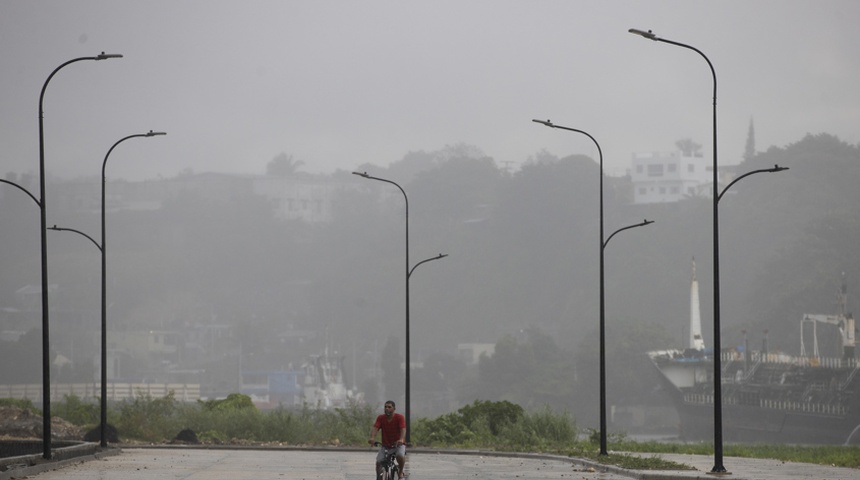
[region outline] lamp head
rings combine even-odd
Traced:
[[[120,54],[106,54],[105,52],[101,52],[101,54],[97,55],[95,59],[98,60],[102,60],[114,58],[121,58],[124,56]]]
[[[166,132],[155,132],[152,130],[151,130],[144,135],[147,137],[149,137],[162,135],[166,135]]]
[[[645,38],[653,40],[657,40],[658,37],[654,34],[653,34],[651,30],[645,31],[637,29],[632,29],[632,28],[627,31],[630,33],[641,36]]]
[[[655,222],[650,220],[644,219],[642,225],[648,225],[653,223]]]
[[[370,176],[366,173],[368,172],[352,172],[352,174],[360,176],[366,178],[367,178]]]
[[[770,168],[769,172],[778,172],[782,171],[787,170],[790,168],[788,167],[781,167],[777,164],[775,164],[775,165],[771,170]]]
[[[542,124],[549,127],[554,128],[555,128],[555,125],[549,120],[544,121],[535,119],[531,120],[536,123]]]

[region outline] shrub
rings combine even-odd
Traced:
[[[577,441],[577,434],[574,420],[569,413],[557,414],[553,413],[549,407],[545,407],[544,409],[524,415],[517,423],[509,424],[500,432],[499,439],[507,448],[530,450],[560,449],[571,445]]]
[[[438,446],[487,447],[509,447],[513,445],[527,445],[533,442],[531,435],[521,429],[528,428],[524,422],[526,418],[524,411],[520,406],[507,401],[494,402],[488,401],[475,401],[470,405],[464,406],[456,412],[440,416],[433,420],[420,418],[413,433],[419,443]]]
[[[240,439],[252,441],[260,441],[267,440],[262,436],[263,426],[263,414],[250,401],[249,397],[239,394],[232,394],[225,399],[199,403],[199,408],[189,407],[185,409],[176,426],[180,428],[190,428],[196,432],[202,432],[213,431],[218,433],[218,439],[227,441],[235,439]]]
[[[225,411],[247,409],[257,409],[250,397],[246,395],[238,393],[231,393],[225,399],[207,400],[208,401],[197,400],[204,410],[209,411]]]
[[[492,435],[497,435],[502,428],[506,426],[517,422],[523,417],[524,411],[522,407],[508,401],[502,401],[496,402],[476,400],[473,404],[464,406],[458,411],[466,424],[471,425],[475,423],[478,419],[485,419]]]
[[[0,398],[0,407],[14,407],[19,408],[41,415],[42,411],[34,406],[31,400],[26,399]]]
[[[116,423],[120,436],[129,438],[153,442],[157,442],[172,438],[183,427],[177,428],[177,418],[179,411],[178,404],[172,391],[167,395],[161,398],[153,398],[147,394],[140,393],[132,400],[125,400],[119,404],[119,417]]]
[[[83,402],[77,395],[65,395],[63,402],[57,404],[52,407],[52,414],[62,418],[67,421],[76,425],[97,425],[100,421],[100,406],[94,403]]]
[[[369,406],[364,406],[353,403],[346,407],[329,410],[311,409],[308,405],[304,405],[299,411],[292,411],[282,407],[267,413],[265,420],[265,433],[272,440],[297,444],[339,444],[360,445],[364,443],[371,427],[374,417]]]

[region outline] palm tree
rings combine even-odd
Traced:
[[[282,152],[273,158],[267,165],[267,175],[274,176],[289,176],[295,174],[299,167],[305,163],[300,160],[294,160],[292,155],[288,155]]]

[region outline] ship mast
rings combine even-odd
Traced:
[[[698,281],[697,282],[695,259],[693,256],[692,263],[692,273],[690,299],[690,329],[689,348],[700,351],[704,350],[704,343],[702,335],[700,307]]]

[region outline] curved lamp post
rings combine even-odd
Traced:
[[[600,251],[600,320],[599,324],[600,336],[600,455],[607,455],[606,396],[605,336],[605,295],[604,268],[605,258],[604,251],[607,243],[613,236],[621,231],[650,224],[654,222],[645,220],[641,223],[622,228],[614,232],[604,242],[604,227],[603,160],[602,149],[594,137],[582,130],[554,124],[550,120],[545,121],[534,119],[532,121],[553,128],[557,128],[583,134],[590,138],[598,149],[600,173],[599,186],[599,209],[600,225],[599,229]]]
[[[622,231],[634,228],[645,226],[656,222],[650,221],[646,219],[639,223],[620,228],[612,233],[605,241],[602,248],[606,248],[609,242],[614,236]]]
[[[405,356],[406,360],[405,373],[405,414],[407,426],[406,438],[406,442],[410,443],[411,429],[410,372],[410,293],[409,282],[411,274],[418,265],[447,256],[440,254],[436,257],[429,258],[420,262],[410,269],[409,254],[409,229],[408,198],[405,191],[400,185],[395,182],[390,180],[372,176],[364,172],[351,172],[355,175],[368,179],[375,180],[391,184],[397,187],[403,195],[405,204],[405,312]]]
[[[102,350],[101,360],[102,364],[101,391],[101,401],[100,405],[101,413],[101,417],[103,422],[106,416],[106,380],[104,374],[105,357],[106,357],[104,350]],[[86,238],[92,242],[104,257],[104,248],[90,236],[83,232],[75,229],[58,227],[55,225],[49,228],[50,230],[59,231],[68,231],[76,233]],[[105,434],[103,424],[100,428],[101,447],[106,447]],[[105,332],[103,328],[102,333],[102,349],[105,345],[104,336]],[[104,300],[102,303],[102,317],[104,321]],[[104,285],[104,269],[102,272],[102,285]],[[102,292],[104,295],[104,288]]]
[[[604,251],[609,242],[614,236],[622,231],[644,226],[648,225],[655,222],[644,219],[643,222],[626,226],[619,229],[610,234],[602,244],[601,248],[600,285],[600,383],[600,455],[608,455],[607,446],[606,380],[605,349],[605,306],[604,257]]]
[[[102,248],[92,237],[85,233],[76,229],[68,228],[57,227],[57,225],[48,228],[49,230],[58,231],[68,231],[76,233],[86,238],[97,247],[101,253]]]
[[[40,200],[41,223],[40,227],[41,235],[41,251],[42,303],[42,338],[43,360],[43,456],[46,460],[51,458],[51,431],[50,390],[49,325],[48,281],[47,270],[47,236],[44,147],[43,108],[43,102],[46,89],[50,81],[57,72],[67,65],[80,61],[89,60],[99,61],[114,58],[122,58],[121,54],[107,54],[103,53],[90,57],[81,57],[70,60],[55,68],[47,78],[42,87],[40,95],[38,116],[39,124],[39,138]]]
[[[629,29],[628,32],[644,38],[677,46],[691,50],[697,53],[707,62],[713,77],[713,106],[712,110],[713,164],[712,169],[713,193],[712,212],[713,224],[713,271],[714,287],[713,299],[714,305],[713,309],[714,363],[714,429],[715,461],[711,473],[728,473],[723,464],[721,374],[720,303],[719,252],[718,179],[717,130],[717,78],[713,65],[706,55],[698,49],[689,45],[661,38],[649,31],[634,29]]]
[[[409,340],[408,325],[407,327],[406,358],[406,421],[407,425],[406,440],[407,445],[411,445],[410,437],[411,435],[411,430],[410,426],[411,422],[411,405],[410,396],[411,386],[410,382],[411,358],[409,354]],[[436,256],[425,259],[415,264],[407,274],[407,285],[413,272],[418,266],[428,262],[441,259],[448,256],[447,254],[441,254],[441,253]]]
[[[725,187],[722,190],[717,197],[718,202],[730,187],[742,179],[751,175],[759,173],[776,173],[790,169],[787,167],[780,167],[777,163],[773,168],[763,169],[759,169],[748,172],[742,175],[737,177]]]
[[[133,134],[122,138],[113,144],[107,152],[103,161],[102,169],[101,202],[101,254],[102,258],[101,273],[101,366],[101,391],[100,444],[103,448],[107,446],[106,432],[107,390],[106,384],[107,380],[107,324],[106,313],[107,309],[106,294],[106,252],[105,203],[106,177],[105,172],[108,159],[111,153],[120,143],[133,138],[166,135],[166,132],[155,132],[151,130],[143,134]]]
[[[713,145],[712,173],[713,191],[712,213],[713,223],[713,277],[714,281],[713,292],[713,303],[714,369],[714,429],[715,463],[710,473],[728,473],[723,465],[722,438],[722,423],[721,372],[720,307],[719,252],[718,186],[717,123],[717,77],[712,63],[703,52],[692,46],[658,37],[650,31],[646,31],[635,29],[629,29],[628,32],[644,38],[677,46],[691,50],[697,53],[707,62],[713,77],[712,131]]]
[[[37,205],[37,206],[41,207],[40,201],[31,193],[27,189],[16,183],[5,179],[0,179],[0,183],[5,183],[13,186],[17,188],[27,194]]]
[[[719,219],[718,204],[719,200],[728,187],[742,178],[754,173],[779,171],[783,169],[769,169],[752,172],[737,178],[718,194],[718,186],[717,123],[717,77],[712,63],[704,53],[693,46],[659,37],[650,30],[646,31],[629,28],[628,32],[644,38],[677,46],[691,50],[700,55],[707,63],[713,78],[713,105],[712,110],[713,164],[712,168],[713,180],[713,239],[714,317],[713,321],[714,351],[714,429],[715,463],[710,473],[728,473],[723,464],[722,411],[721,384],[721,370],[720,307],[719,246]]]

